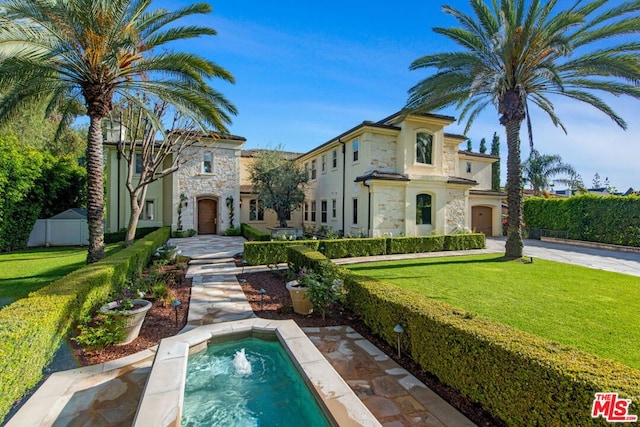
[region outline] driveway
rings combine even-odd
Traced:
[[[590,248],[526,239],[524,241],[524,256],[543,259],[592,268],[631,275],[640,276],[640,254],[610,250]],[[487,239],[486,243],[487,249],[497,252],[503,252],[506,240],[506,238],[493,237]]]

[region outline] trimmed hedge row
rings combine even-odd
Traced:
[[[120,291],[128,279],[137,275],[141,272],[157,249],[169,238],[170,229],[166,226],[137,241],[132,245],[101,261],[81,268],[0,310],[0,422],[4,419],[13,403],[40,380],[43,368],[51,361],[61,342],[75,322],[84,316],[89,315],[114,292]]]
[[[387,245],[386,238],[351,238],[349,239],[340,239],[322,240],[320,246],[322,251],[326,257],[331,259],[338,258],[366,256],[383,255],[387,253]]]
[[[305,240],[303,241],[280,241],[258,242],[245,242],[243,256],[249,265],[273,265],[288,262],[287,253],[287,247],[299,245],[303,245],[317,250],[320,241],[316,240]]]
[[[584,195],[562,199],[528,198],[524,200],[523,211],[525,225],[530,229],[545,229],[559,231],[566,231],[569,239],[588,241],[603,243],[640,247],[640,197],[634,196],[606,196]]]
[[[272,236],[268,233],[265,233],[245,223],[241,223],[241,233],[244,238],[251,241],[270,241]]]
[[[279,241],[259,242],[244,242],[244,257],[249,265],[270,265],[288,261],[286,247],[293,245],[304,245],[323,252],[330,259],[336,258],[390,254],[456,250],[480,249],[485,247],[485,234],[459,234],[439,236],[411,237],[383,238],[330,239],[324,240]]]
[[[104,234],[104,243],[107,244],[122,242],[124,242],[126,235],[126,230],[116,232]],[[136,229],[135,238],[133,239],[140,239],[145,236],[152,232],[158,230],[158,227],[142,227]]]
[[[391,345],[396,345],[397,336],[392,330],[397,323],[405,327],[405,332],[401,336],[401,347],[423,368],[471,399],[482,404],[486,409],[509,425],[528,426],[544,425],[557,426],[563,425],[586,426],[607,424],[601,419],[592,419],[590,413],[595,392],[616,391],[623,397],[632,399],[630,414],[640,414],[640,371],[514,329],[455,308],[442,302],[425,298],[414,293],[372,278],[352,274],[346,277],[345,284],[348,290],[347,303],[352,310],[360,315],[373,332],[381,336]]]
[[[349,272],[345,268],[338,266],[325,257],[324,255],[311,247],[300,245],[293,245],[286,248],[289,267],[296,272],[303,268],[314,271],[322,276],[334,276],[345,277]]]

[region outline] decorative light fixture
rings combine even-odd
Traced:
[[[399,324],[398,324],[394,327],[393,331],[397,334],[397,342],[398,358],[402,357],[401,356],[400,345],[400,335],[405,332],[404,331],[403,327]]]
[[[181,304],[181,302],[180,301],[176,299],[170,304],[174,307],[175,315],[175,319],[176,327],[178,327],[178,308]]]
[[[263,298],[265,293],[266,293],[265,289],[261,288],[259,291],[260,297],[260,310],[263,311]]]

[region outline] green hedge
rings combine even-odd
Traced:
[[[459,234],[440,236],[381,238],[367,238],[289,241],[245,242],[244,247],[244,257],[249,265],[271,265],[288,261],[286,247],[293,245],[304,245],[323,252],[329,259],[349,257],[404,253],[427,252],[449,250],[479,249],[485,247],[485,235],[481,234]]]
[[[293,245],[286,248],[289,267],[296,272],[303,268],[313,271],[323,276],[336,276],[345,277],[348,272],[345,268],[338,266],[325,257],[324,255],[311,247],[300,245]]]
[[[444,236],[424,236],[422,237],[400,237],[388,239],[388,254],[412,253],[431,252],[444,250]]]
[[[272,236],[268,233],[263,232],[245,223],[241,223],[241,232],[243,236],[248,240],[253,241],[270,241]]]
[[[569,239],[640,247],[640,197],[634,196],[606,196],[584,195],[561,199],[526,198],[523,205],[524,221],[528,229],[543,229],[557,231],[566,231]]]
[[[121,231],[110,233],[106,233],[104,236],[104,240],[105,244],[124,242],[126,235],[126,230],[121,230]],[[135,239],[139,239],[145,236],[154,231],[158,230],[158,227],[142,227],[136,229]]]
[[[393,331],[395,324],[401,324],[406,331],[401,336],[401,348],[425,369],[472,400],[481,403],[486,409],[509,425],[528,426],[544,425],[553,426],[575,426],[606,425],[603,420],[589,417],[595,392],[614,391],[633,401],[629,413],[640,414],[640,372],[619,363],[599,358],[559,344],[539,338],[452,307],[442,302],[425,298],[416,294],[368,277],[350,275],[344,280],[348,290],[347,303],[373,331],[395,347],[397,336]]]
[[[166,226],[137,241],[132,245],[98,262],[81,268],[0,310],[0,422],[4,419],[12,404],[27,391],[36,385],[42,376],[42,370],[51,361],[61,342],[75,322],[82,317],[90,314],[100,305],[105,302],[110,294],[121,289],[129,278],[136,276],[141,272],[157,249],[168,239],[170,230]]]
[[[349,239],[338,239],[322,240],[320,244],[320,249],[329,259],[339,258],[365,256],[380,255],[386,254],[386,238],[351,238]]]
[[[258,242],[245,242],[243,256],[249,265],[274,265],[280,263],[284,263],[288,262],[287,253],[287,246],[302,245],[310,247],[317,251],[319,244],[319,240],[303,240],[301,241],[280,241]]]

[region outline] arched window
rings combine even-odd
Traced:
[[[433,135],[426,133],[422,132],[416,134],[416,162],[426,164],[432,164]]]
[[[431,195],[425,194],[420,194],[416,196],[416,225],[431,225],[432,221],[432,199]]]

